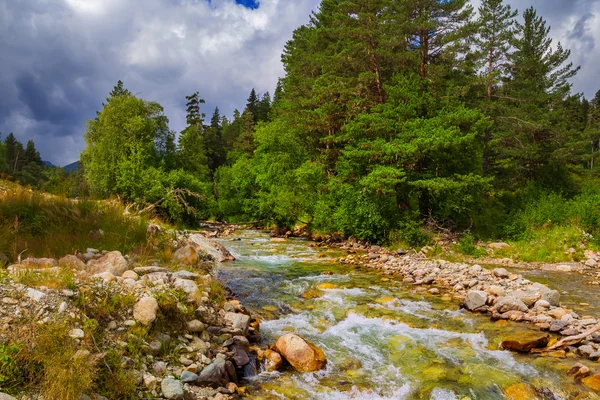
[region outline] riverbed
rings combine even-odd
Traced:
[[[506,335],[536,329],[531,325],[506,321],[492,322],[485,316],[466,312],[447,296],[432,295],[392,278],[353,266],[339,264],[337,260],[345,254],[337,250],[313,247],[310,242],[300,239],[290,239],[284,242],[273,242],[265,232],[241,231],[235,236],[219,240],[237,257],[236,261],[223,264],[219,276],[246,307],[262,319],[260,329],[263,343],[272,344],[280,335],[294,331],[323,349],[328,359],[327,368],[319,372],[302,374],[289,370],[271,373],[264,372],[247,382],[251,399],[337,400],[350,399],[506,399],[506,394],[525,389],[551,392],[560,398],[569,399],[588,392],[582,385],[565,374],[578,359],[560,359],[522,355],[500,350],[498,345]],[[600,398],[591,392],[586,398]]]

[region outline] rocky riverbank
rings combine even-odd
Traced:
[[[376,269],[387,275],[398,276],[404,282],[415,286],[416,290],[460,302],[465,309],[474,312],[487,314],[492,320],[507,320],[528,323],[538,328],[540,333],[515,337],[507,336],[502,346],[510,350],[559,358],[579,357],[595,361],[600,359],[600,322],[595,316],[581,315],[560,305],[560,293],[556,290],[539,283],[533,282],[518,274],[511,273],[503,268],[486,269],[476,264],[455,263],[442,260],[431,260],[408,255],[398,255],[378,247],[370,247],[360,254],[351,254],[341,259],[342,263],[359,265],[363,267]],[[600,375],[586,376],[593,372],[584,368],[578,376],[595,389],[600,388],[596,384],[600,379]]]
[[[174,242],[172,259],[168,262],[124,256],[119,252],[89,249],[84,253],[66,256],[60,259],[26,259],[5,270],[0,287],[0,339],[2,356],[6,360],[0,368],[0,386],[25,399],[67,400],[120,398],[124,397],[178,399],[233,399],[246,395],[246,388],[240,383],[242,378],[257,375],[263,367],[271,371],[282,368],[286,360],[304,370],[315,370],[324,367],[325,357],[321,351],[299,337],[282,338],[277,343],[280,352],[260,344],[259,323],[238,301],[226,298],[225,290],[215,278],[214,270],[218,262],[235,259],[223,246],[200,234],[182,234]],[[40,348],[45,345],[40,338],[59,339],[58,348],[40,353]],[[34,364],[45,376],[29,376]],[[74,374],[84,378],[81,382],[69,376]],[[48,381],[55,373],[56,382]]]

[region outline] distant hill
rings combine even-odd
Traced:
[[[81,167],[81,163],[80,161],[76,161],[76,162],[66,165],[64,168],[67,172],[68,173],[79,170]]]
[[[46,161],[43,160],[42,162],[45,166],[50,167],[54,167],[54,164],[50,163],[52,162]]]

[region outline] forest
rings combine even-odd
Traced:
[[[403,243],[413,246],[427,244],[436,233],[452,233],[472,238],[525,240],[555,234],[575,246],[582,241],[595,241],[600,232],[600,181],[596,159],[600,150],[600,92],[591,100],[572,92],[570,80],[580,69],[569,61],[570,51],[551,39],[549,25],[535,9],[515,10],[501,0],[483,0],[477,11],[467,0],[324,0],[307,25],[297,28],[281,54],[285,72],[272,95],[252,90],[242,111],[236,110],[229,119],[216,108],[209,119],[199,92],[186,95],[187,128],[174,133],[160,103],[136,97],[119,81],[85,131],[86,148],[81,155],[82,168],[70,175],[60,169],[45,168],[32,141],[24,147],[9,134],[0,148],[0,169],[16,180],[58,194],[96,198],[116,197],[139,212],[152,212],[172,222],[193,226],[202,221],[252,222],[255,226],[274,227],[283,233],[297,226],[313,234],[338,235],[382,244]]]

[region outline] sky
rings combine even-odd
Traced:
[[[34,140],[44,159],[61,166],[76,161],[84,145],[85,121],[94,118],[106,96],[119,79],[130,91],[142,98],[163,104],[172,129],[179,131],[185,126],[185,96],[197,91],[206,101],[204,111],[209,118],[216,106],[229,117],[235,108],[242,109],[252,88],[273,93],[277,80],[283,73],[280,57],[285,44],[297,27],[308,22],[310,13],[318,8],[319,0],[143,0],[0,0],[0,132],[3,138],[12,131],[20,141]],[[590,99],[600,87],[600,14],[600,0],[506,0],[521,12],[532,4],[552,27],[551,36],[572,51],[571,61],[583,68],[573,80],[573,91],[583,93]],[[479,0],[473,0],[476,8]]]

